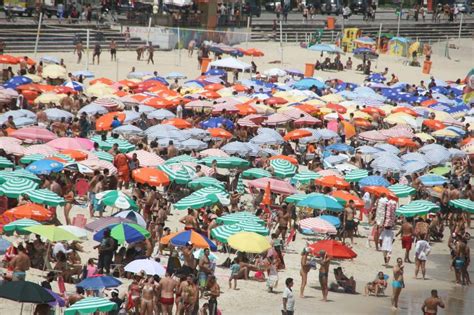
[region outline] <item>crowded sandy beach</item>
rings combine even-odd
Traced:
[[[98,312],[113,314],[333,314],[470,314],[474,303],[470,277],[471,215],[474,211],[473,169],[474,161],[474,80],[471,39],[456,40],[447,59],[443,42],[427,47],[417,47],[418,54],[396,55],[381,51],[375,40],[364,39],[349,53],[332,44],[317,43],[307,46],[279,42],[243,43],[232,47],[212,42],[194,43],[180,50],[161,51],[147,45],[130,51],[109,42],[87,49],[82,43],[71,47],[70,52],[29,55],[11,53],[0,55],[0,61],[10,74],[0,91],[0,148],[1,258],[0,313],[83,314]],[[430,70],[423,73],[425,60],[430,62]]]

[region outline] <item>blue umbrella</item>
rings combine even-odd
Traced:
[[[49,302],[48,304],[53,307],[57,306],[62,307],[64,307],[66,304],[64,299],[57,293],[56,293],[49,289],[45,288],[46,292],[47,290],[49,294],[51,294],[55,300],[54,302]]]
[[[364,178],[359,181],[359,186],[363,187],[364,186],[381,186],[386,187],[390,186],[390,183],[384,178],[380,176],[373,175]]]
[[[183,74],[179,72],[171,72],[169,73],[165,76],[167,80],[168,79],[185,79],[187,78],[186,75]]]
[[[122,283],[121,281],[111,276],[101,275],[97,275],[99,276],[94,276],[87,278],[83,280],[75,286],[83,288],[87,290],[99,290],[105,288],[112,288],[120,286]]]
[[[40,62],[41,60],[44,64],[45,63],[60,64],[60,59],[58,57],[52,56],[43,56],[40,58]]]
[[[9,88],[16,89],[18,86],[30,83],[32,83],[32,79],[29,78],[25,76],[15,76],[10,79],[3,85],[5,88]]]
[[[34,174],[39,175],[47,175],[53,172],[59,172],[63,170],[64,166],[63,164],[57,161],[53,160],[43,159],[45,160],[39,160],[32,163],[26,168],[26,170]]]
[[[426,162],[422,160],[411,160],[406,162],[402,165],[402,169],[405,175],[406,174],[411,174],[419,172],[424,170],[429,167],[429,164]]]
[[[375,73],[370,75],[365,79],[371,82],[381,83],[387,79],[381,74],[379,73]]]
[[[327,210],[336,211],[341,211],[343,210],[343,206],[333,197],[321,194],[316,194],[318,195],[313,195],[306,198],[302,200],[297,203],[297,206],[303,207],[307,207],[315,209]]]
[[[201,81],[195,80],[189,80],[183,83],[184,86],[194,86],[200,88],[204,87],[205,85],[205,83]]]
[[[221,69],[211,69],[207,71],[204,74],[204,75],[209,76],[224,76],[226,73],[227,72]]]
[[[196,231],[191,230],[187,230],[189,231],[184,231],[177,234],[177,235],[170,239],[170,242],[175,246],[185,246],[188,242],[192,242],[193,240],[193,233],[197,233]],[[205,236],[201,234],[197,235],[200,236],[209,246],[210,250],[215,251],[217,250],[217,246],[209,239]]]
[[[319,52],[338,53],[343,53],[343,51],[338,47],[334,45],[322,44],[316,44],[309,47],[307,48],[310,50]]]
[[[427,174],[420,177],[419,178],[423,185],[428,186],[436,186],[441,185],[449,181],[448,180],[448,179],[442,176],[434,174]]]
[[[328,222],[333,225],[337,228],[340,227],[341,223],[340,219],[338,217],[330,215],[321,215],[320,218]]]
[[[83,85],[80,83],[76,81],[69,81],[64,83],[61,85],[74,89],[76,91],[83,91]]]
[[[367,145],[363,145],[365,146],[358,147],[357,150],[363,154],[373,154],[381,151],[380,150],[380,149]]]
[[[354,150],[355,149],[351,146],[344,143],[335,143],[337,144],[333,144],[327,147],[326,146],[326,150],[332,151],[347,152],[353,152]]]
[[[159,76],[155,76],[155,77],[150,78],[146,80],[145,79],[145,83],[147,81],[157,81],[165,85],[169,85],[169,83],[167,82],[165,78]]]
[[[201,128],[205,129],[212,128],[219,128],[223,127],[227,129],[232,129],[234,128],[234,124],[231,120],[221,117],[211,117],[211,118],[201,123]]]
[[[375,147],[379,149],[384,150],[384,151],[392,153],[396,155],[400,153],[400,150],[396,147],[390,144],[386,143],[382,143],[380,144],[376,144]]]
[[[4,240],[1,236],[0,239],[0,255],[6,254],[5,253],[10,246],[11,244],[12,243],[5,239]]]
[[[84,70],[80,70],[72,73],[73,76],[77,77],[82,76],[84,78],[91,78],[95,77],[94,73],[90,72],[92,71]]]
[[[375,52],[368,48],[358,48],[352,51],[354,56],[354,57],[359,59],[363,59],[365,55],[366,60],[367,59],[375,59],[379,57],[379,55]]]
[[[260,134],[250,139],[250,142],[255,144],[260,145],[266,144],[267,145],[274,145],[281,144],[285,141],[284,140],[274,136],[275,135],[267,134]]]
[[[314,86],[315,86],[319,89],[322,89],[326,87],[325,83],[318,80],[314,78],[305,78],[301,80],[296,82],[293,86],[293,88],[300,90],[307,90]]]
[[[292,76],[298,76],[303,77],[304,75],[304,73],[302,71],[294,69],[285,69],[286,73]]]
[[[251,150],[251,148],[245,143],[239,141],[236,141],[228,143],[221,148],[223,151],[229,154],[237,154],[243,156],[247,155]]]

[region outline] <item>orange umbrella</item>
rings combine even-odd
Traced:
[[[112,112],[105,114],[97,119],[96,122],[96,131],[107,131],[112,129],[111,125],[114,117],[117,117],[120,122],[122,122],[125,120],[126,116],[124,113],[120,112]]]
[[[336,176],[326,176],[315,180],[315,184],[326,187],[335,187],[339,189],[344,189],[349,188],[350,184],[346,181],[343,179]]]
[[[418,143],[417,143],[410,138],[402,137],[393,137],[395,138],[390,138],[388,139],[388,143],[396,146],[403,147],[417,147],[418,145]]]
[[[69,94],[67,93],[73,94],[77,94],[78,92],[72,88],[71,87],[63,86],[57,86],[56,88],[55,86],[54,92],[57,94]]]
[[[107,78],[101,77],[102,78],[98,78],[90,81],[90,85],[93,85],[97,83],[101,83],[106,85],[110,85],[114,84],[114,81],[111,80]]]
[[[362,199],[357,196],[353,195],[346,191],[340,190],[336,190],[338,191],[333,191],[331,194],[333,197],[341,199],[347,202],[347,203],[351,200],[353,200],[356,208],[362,208],[364,207],[364,203]]]
[[[66,155],[77,161],[81,161],[86,159],[88,158],[88,154],[86,152],[77,150],[69,149],[65,149],[67,150],[62,150],[58,152],[65,155]]]
[[[431,99],[421,102],[421,105],[424,107],[428,107],[432,105],[434,105],[438,103],[438,101],[434,99]]]
[[[222,128],[210,128],[206,130],[209,131],[212,138],[219,138],[230,139],[234,136],[231,133]]]
[[[446,125],[442,122],[438,120],[432,119],[425,119],[422,124],[431,129],[432,130],[438,130],[446,128]]]
[[[26,218],[35,220],[40,221],[46,221],[52,219],[52,214],[49,210],[42,206],[34,203],[29,203],[10,209],[4,212],[4,215],[13,220]]]
[[[246,103],[242,103],[244,104],[238,104],[234,106],[239,110],[239,114],[245,116],[252,114],[256,114],[257,112],[257,110],[253,107],[250,105]]]
[[[132,174],[133,179],[138,183],[145,184],[152,186],[167,186],[170,182],[169,178],[166,173],[156,168],[148,167],[143,167],[145,168],[140,168],[133,171]]]
[[[265,56],[263,55],[265,54],[261,51],[255,48],[251,48],[243,51],[246,56],[259,57]]]
[[[244,92],[248,89],[244,86],[239,84],[236,84],[232,86],[232,89],[237,92]]]
[[[474,143],[474,137],[470,137],[463,139],[460,144],[462,146],[466,145],[472,142]]]
[[[125,80],[121,80],[116,83],[118,83],[124,86],[126,86],[131,89],[137,88],[138,84],[136,82],[129,80],[123,79]]]
[[[5,64],[17,64],[19,63],[19,59],[16,57],[9,55],[0,55],[0,63]]]
[[[163,98],[159,97],[151,97],[153,98],[149,98],[142,103],[144,104],[158,109],[163,108],[168,108],[173,106],[173,104],[169,101]]]
[[[341,105],[332,103],[330,103],[326,105],[326,107],[334,110],[341,114],[343,114],[347,112],[347,108]]]
[[[370,107],[370,106],[362,109],[361,111],[366,113],[370,115],[374,115],[377,114],[381,116],[385,116],[385,112],[381,109],[374,107]]]
[[[346,138],[348,139],[356,135],[355,127],[350,123],[346,121],[341,121],[344,127]]]
[[[216,99],[221,97],[221,95],[214,91],[205,91],[207,92],[203,92],[199,94],[206,98],[211,99]]]
[[[192,126],[192,124],[185,120],[180,118],[173,118],[162,121],[162,124],[172,125],[180,129],[184,129],[191,128]]]
[[[407,107],[398,107],[391,111],[392,114],[401,112],[416,117],[418,116],[418,113],[411,109]]]
[[[218,83],[215,83],[207,85],[203,88],[209,91],[217,91],[222,89],[226,87],[225,86],[221,84]]]
[[[309,114],[313,114],[319,112],[319,109],[316,107],[312,105],[308,104],[300,104],[293,107],[296,108],[305,112]]]
[[[268,159],[271,160],[282,159],[287,161],[291,163],[296,166],[298,166],[298,162],[296,158],[284,155],[277,155],[270,158]]]
[[[389,199],[398,200],[398,198],[392,191],[385,187],[381,186],[365,186],[364,185],[363,190],[368,192],[377,196],[382,196],[380,195],[385,194]]]
[[[309,131],[304,129],[297,129],[287,133],[284,137],[284,140],[287,141],[299,139],[305,137],[311,136],[313,134]]]
[[[129,95],[129,93],[125,91],[121,90],[119,90],[113,93],[113,94],[119,97],[123,97],[127,95]]]
[[[275,97],[271,97],[264,100],[264,103],[267,105],[282,105],[287,103],[289,102],[285,99],[281,97],[277,97],[273,96]]]
[[[138,102],[143,102],[145,100],[150,99],[150,96],[149,95],[141,94],[133,94],[135,95],[131,95],[130,97]]]
[[[42,92],[42,91],[38,85],[39,84],[34,83],[31,83],[27,84],[21,85],[16,88],[16,90],[23,92],[24,91],[31,91]]]
[[[367,128],[371,127],[373,125],[370,122],[362,118],[355,118],[354,120],[353,118],[354,125],[358,127]]]
[[[26,61],[27,65],[32,66],[30,65],[35,65],[36,63],[36,61],[29,57],[28,56],[28,60],[27,58]],[[24,61],[24,57],[20,57],[22,58],[18,58],[19,63],[20,62]]]

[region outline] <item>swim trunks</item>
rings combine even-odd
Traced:
[[[174,298],[172,297],[170,298],[160,297],[160,300],[161,304],[166,305],[173,305],[174,303]]]
[[[403,236],[401,240],[402,242],[402,248],[407,250],[411,250],[412,246],[413,240],[412,236]]]

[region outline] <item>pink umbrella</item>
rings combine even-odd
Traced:
[[[217,104],[212,107],[212,112],[213,114],[220,113],[224,111],[225,111],[229,113],[235,113],[239,112],[239,110],[234,104],[224,103],[220,103],[222,104]]]
[[[50,156],[55,154],[59,151],[53,148],[48,145],[44,144],[39,144],[37,145],[32,145],[26,148],[25,151],[25,155],[36,154],[41,154],[46,156]]]
[[[111,163],[107,161],[93,158],[94,159],[89,158],[89,159],[79,162],[82,164],[94,170],[98,170],[109,169],[110,174],[115,174],[117,171],[116,167]]]
[[[364,140],[378,142],[382,142],[386,141],[389,137],[386,136],[379,131],[377,130],[372,130],[368,131],[362,132],[358,135],[359,138]]]
[[[25,149],[25,148],[20,145],[21,144],[10,142],[8,142],[4,144],[6,145],[0,145],[0,146],[6,153],[16,155],[24,155]]]
[[[94,147],[94,143],[90,140],[85,138],[74,138],[62,137],[53,140],[47,143],[47,145],[48,145],[59,150],[69,149],[78,150],[90,150]]]
[[[17,144],[21,144],[22,141],[16,138],[10,137],[0,137],[0,147],[2,147],[8,145]]]
[[[322,219],[318,217],[313,217],[311,218],[307,218],[300,221],[299,222],[300,227],[303,229],[309,229],[317,233],[330,234],[336,234],[337,232],[336,227],[327,221]]]
[[[8,98],[14,98],[19,96],[18,92],[13,89],[9,88],[5,89],[3,87],[0,91],[0,94],[7,97]]]
[[[303,117],[302,117],[294,121],[295,126],[311,125],[315,125],[321,123],[321,120],[318,119],[312,116],[308,116],[310,115]]]
[[[140,167],[156,167],[156,166],[164,164],[165,162],[162,158],[155,154],[144,150],[137,150],[127,153],[128,158],[132,158],[132,157],[135,152],[140,163]]]
[[[274,125],[286,123],[291,120],[292,120],[292,118],[286,115],[280,113],[277,113],[270,115],[266,121],[262,124],[269,125]]]
[[[305,117],[310,115],[303,111],[297,108],[292,108],[290,107],[289,109],[282,112],[284,115],[289,117],[293,119],[298,119],[302,117],[302,115]]]
[[[213,103],[208,101],[202,100],[194,100],[196,101],[192,101],[186,104],[185,107],[190,108],[198,109],[205,108],[211,108],[213,107]]]
[[[338,125],[337,121],[331,120],[333,121],[330,121],[327,125],[327,129],[332,130],[332,131],[337,132],[338,126]]]
[[[14,137],[23,140],[39,141],[44,142],[56,139],[57,137],[54,133],[44,128],[34,126],[30,127],[25,127],[15,131],[11,134]]]
[[[202,157],[206,157],[210,156],[215,157],[229,157],[229,155],[223,151],[219,149],[208,149],[200,152],[200,154]]]
[[[241,126],[252,127],[260,127],[260,123],[264,120],[264,116],[257,114],[252,114],[238,120],[237,123],[237,124]]]
[[[278,194],[289,195],[296,193],[297,191],[292,185],[285,181],[271,178],[258,178],[260,179],[255,179],[247,182],[248,186],[251,188],[264,189],[266,188],[268,183],[270,183],[270,190],[273,192]]]
[[[398,125],[389,129],[383,130],[380,131],[381,134],[389,138],[396,137],[403,137],[410,138],[414,137],[414,135],[410,127],[409,127],[405,125]]]

